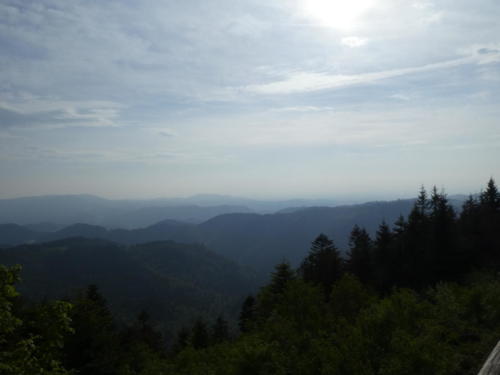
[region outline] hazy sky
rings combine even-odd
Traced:
[[[90,193],[110,197],[182,196],[199,193],[217,193],[256,197],[315,197],[361,195],[386,197],[415,195],[421,184],[443,186],[451,193],[478,191],[491,175],[500,179],[500,2],[496,0],[286,0],[184,0],[58,1],[0,0],[0,197],[65,193]]]

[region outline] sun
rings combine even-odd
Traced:
[[[302,5],[302,9],[305,15],[316,20],[321,26],[334,28],[344,31],[352,30],[358,26],[361,16],[374,5],[374,0],[303,0]]]

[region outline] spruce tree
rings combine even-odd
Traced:
[[[241,311],[239,317],[239,328],[242,333],[250,331],[252,327],[254,321],[256,317],[256,302],[255,298],[250,294],[243,303]]]
[[[206,348],[209,344],[209,333],[207,328],[207,324],[200,318],[195,321],[192,329],[191,342],[192,346],[196,349],[201,349]]]
[[[430,205],[431,211],[429,216],[430,220],[430,252],[429,259],[427,259],[429,273],[431,269],[435,274],[429,277],[429,282],[446,281],[456,279],[458,274],[462,273],[463,264],[465,260],[462,254],[459,250],[457,240],[457,227],[455,210],[448,202],[446,195],[437,191],[434,186],[430,201]]]
[[[174,353],[178,353],[188,346],[190,343],[190,338],[191,332],[188,328],[184,327],[182,327],[177,333],[175,341],[172,347],[172,349]]]
[[[398,270],[396,269],[397,257],[395,253],[394,236],[386,222],[383,221],[378,228],[374,245],[373,259],[375,284],[378,290],[386,292],[395,284],[396,286]]]
[[[212,341],[215,345],[216,344],[220,343],[229,339],[229,330],[228,323],[220,314],[216,319],[215,323],[212,328]]]
[[[272,294],[276,296],[282,295],[289,281],[295,278],[295,273],[287,261],[284,261],[275,266],[275,270],[271,275],[271,281],[269,285],[269,289]]]
[[[373,248],[371,239],[366,230],[355,225],[350,235],[348,257],[346,263],[346,270],[356,276],[362,283],[368,283],[373,281]]]
[[[343,273],[343,263],[338,250],[332,241],[325,234],[320,234],[312,243],[309,253],[302,263],[299,269],[299,273],[304,281],[320,285],[328,298],[333,283],[339,279]]]

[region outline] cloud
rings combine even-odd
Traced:
[[[59,128],[79,126],[82,127],[104,127],[117,126],[116,120],[120,110],[120,105],[108,102],[94,102],[96,101],[82,102],[52,101],[48,103],[43,100],[39,101],[33,100],[25,104],[0,102],[0,128],[12,129],[17,128]]]
[[[305,92],[310,92],[329,89],[335,89],[358,85],[373,83],[382,80],[407,75],[460,66],[466,64],[474,62],[476,60],[470,57],[466,57],[457,59],[415,67],[396,69],[391,70],[353,75],[349,75],[308,72],[297,72],[289,74],[287,79],[270,83],[246,86],[246,90],[251,93],[268,95],[285,94],[289,94]]]
[[[296,106],[294,107],[284,107],[276,108],[272,109],[272,111],[277,112],[316,112],[327,111],[331,111],[335,108],[329,106],[325,107],[311,106]]]
[[[399,94],[394,94],[389,97],[391,98],[403,101],[407,101],[411,100],[411,97],[407,95],[398,93]]]
[[[366,38],[362,38],[354,36],[349,36],[351,37],[345,37],[341,39],[341,44],[351,48],[360,47],[366,44],[368,40]]]

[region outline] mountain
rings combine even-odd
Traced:
[[[384,220],[391,225],[400,215],[407,215],[413,205],[414,200],[400,200],[391,202],[375,202],[358,205],[331,207],[318,207],[299,209],[294,211],[269,215],[233,214],[219,216],[199,225],[198,229],[205,245],[238,262],[260,269],[268,270],[275,264],[283,259],[287,259],[296,267],[308,252],[311,242],[322,232],[330,237],[341,250],[347,250],[349,234],[355,224],[365,227],[374,236],[379,224]]]
[[[227,317],[235,318],[239,309],[242,298],[257,288],[257,280],[252,272],[208,250],[200,245],[179,244],[170,241],[150,243],[127,247],[103,240],[75,238],[46,243],[25,245],[0,250],[0,264],[11,265],[20,263],[23,267],[19,289],[23,295],[30,299],[39,300],[47,298],[58,298],[73,295],[90,284],[97,284],[108,301],[113,311],[126,320],[134,318],[142,309],[148,310],[154,320],[161,323],[166,332],[172,334],[175,329],[189,322],[198,316],[213,317],[223,312]]]
[[[236,205],[218,205],[205,207],[194,205],[184,205],[182,206],[154,206],[144,207],[125,213],[123,216],[114,218],[110,223],[113,227],[130,228],[139,228],[151,225],[160,221],[167,220],[172,220],[193,223],[200,223],[222,214],[231,213],[245,213],[250,212],[248,207]]]
[[[163,220],[173,220],[192,223],[200,223],[222,214],[233,213],[272,213],[288,207],[332,206],[337,203],[331,200],[290,200],[274,201],[256,200],[229,196],[213,195],[200,195],[184,198],[164,198],[144,200],[116,200],[106,199],[90,195],[55,195],[53,196],[41,196],[10,199],[0,199],[0,223],[15,223],[21,225],[31,225],[35,230],[53,231],[65,226],[75,223],[84,223],[103,226],[109,228],[120,228],[131,229],[145,227]]]
[[[18,244],[35,241],[39,240],[43,235],[32,230],[26,227],[11,223],[6,224],[0,224],[0,247]]]
[[[349,234],[355,224],[366,228],[370,234],[374,235],[380,223],[384,220],[391,226],[400,215],[406,216],[410,211],[414,203],[413,199],[386,202],[371,202],[363,204],[345,206],[298,208],[273,214],[238,213],[219,215],[200,224],[192,224],[169,220],[165,220],[144,228],[127,230],[123,229],[107,229],[86,224],[76,224],[58,231],[49,233],[39,233],[27,232],[25,241],[21,240],[22,229],[18,228],[16,237],[9,232],[4,236],[0,225],[0,238],[9,238],[17,240],[9,243],[14,244],[31,240],[46,241],[78,236],[89,238],[99,238],[130,245],[154,241],[172,240],[183,243],[199,243],[236,262],[251,267],[266,276],[277,262],[287,258],[295,267],[303,259],[315,237],[321,233],[328,235],[343,252],[347,249]],[[455,200],[450,202],[458,206],[462,201]]]
[[[247,207],[240,205],[231,205],[225,204],[209,206],[199,206],[194,204],[189,200],[176,199],[136,200],[111,200],[89,195],[61,195],[57,196],[42,196],[0,200],[0,223],[14,223],[22,225],[30,225],[38,229],[43,229],[40,223],[44,224],[45,228],[58,228],[75,223],[84,223],[112,228],[138,228],[147,226],[166,219],[196,223],[200,223],[221,214],[240,212],[251,212]]]

